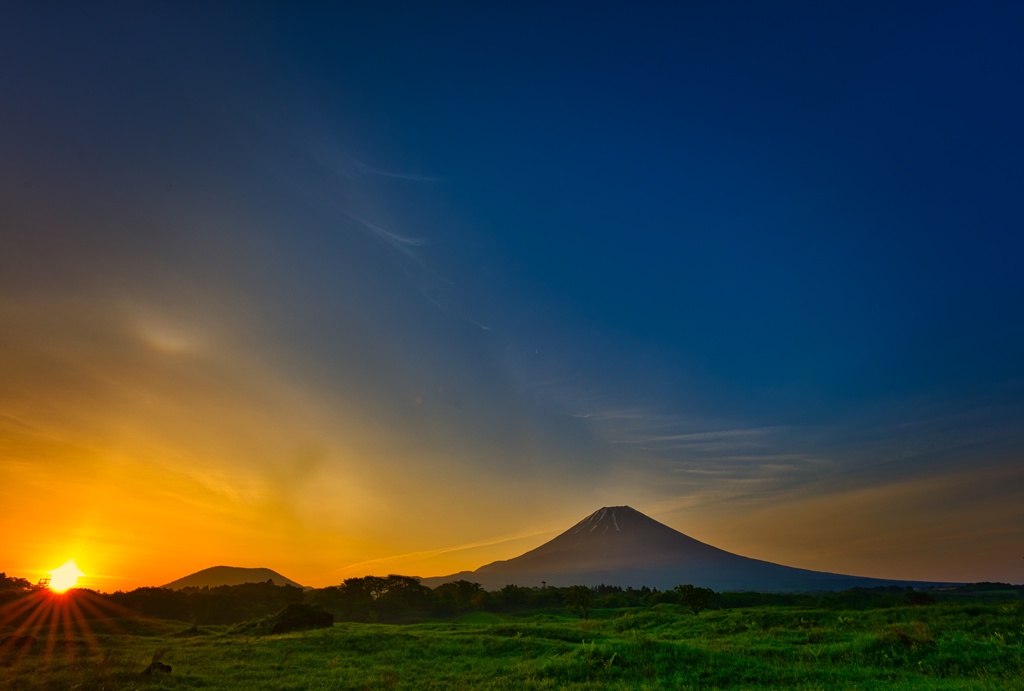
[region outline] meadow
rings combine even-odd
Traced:
[[[95,620],[88,631],[40,631],[32,648],[4,650],[0,659],[0,689],[240,689],[452,689],[729,689],[1024,689],[1024,602],[997,602],[943,602],[926,606],[897,606],[850,610],[772,605],[706,610],[697,615],[674,603],[642,608],[594,609],[587,620],[557,611],[521,616],[476,611],[449,620],[410,624],[339,622],[328,628],[274,635],[258,635],[252,626],[202,625],[137,617]],[[144,673],[153,661],[169,665],[172,671]]]

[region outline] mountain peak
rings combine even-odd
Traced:
[[[586,517],[569,531],[575,533],[582,531],[588,532],[613,530],[620,533],[622,529],[619,524],[619,517],[627,517],[632,518],[639,516],[648,520],[652,520],[628,506],[615,506],[603,507]]]
[[[792,591],[797,590],[832,590],[909,583],[805,570],[744,557],[696,540],[626,505],[602,507],[551,540],[517,557],[488,564],[474,571],[423,580],[425,585],[436,586],[446,581],[462,578],[483,584],[485,588],[494,589],[509,584],[537,586],[544,583],[563,586],[578,584],[597,585],[601,583],[639,587],[644,585],[666,589],[686,583],[724,590]]]

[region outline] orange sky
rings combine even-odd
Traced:
[[[1024,483],[1021,471],[1005,465],[982,471],[960,466],[928,477],[865,481],[834,476],[823,458],[821,478],[780,488],[778,478],[791,472],[784,464],[768,474],[744,477],[707,473],[689,478],[684,496],[665,496],[657,467],[626,463],[585,472],[560,463],[534,422],[520,418],[513,448],[492,451],[519,466],[477,462],[488,440],[463,446],[430,445],[448,431],[446,420],[426,405],[439,391],[410,385],[405,400],[412,430],[386,426],[359,405],[363,394],[328,391],[286,370],[268,347],[252,348],[258,329],[243,318],[219,319],[198,309],[186,315],[137,300],[50,299],[0,300],[0,319],[10,335],[0,343],[0,366],[5,385],[0,395],[0,505],[6,507],[0,519],[0,562],[8,573],[34,579],[72,557],[86,574],[81,584],[106,591],[161,584],[211,565],[266,566],[306,585],[327,586],[350,576],[391,572],[430,576],[470,569],[532,549],[602,505],[628,504],[698,539],[744,555],[800,567],[878,577],[931,580],[1019,580],[1019,557],[1012,549],[1021,509],[1013,491]],[[730,435],[700,434],[701,444]]]
[[[0,572],[34,579],[72,558],[86,574],[82,584],[106,591],[165,583],[212,565],[267,567],[308,586],[326,586],[370,572],[438,576],[521,554],[603,506],[627,504],[699,540],[744,555],[798,567],[895,579],[1022,582],[1024,531],[1024,305],[1020,106],[1012,3],[954,14],[871,8],[836,14],[826,2],[796,23],[769,5],[740,14],[719,3],[656,3],[642,13],[596,5],[586,13],[477,8],[402,16],[371,3],[275,3],[253,12],[176,3],[126,8],[81,2],[55,13],[43,3],[7,3],[23,19],[0,20],[3,102],[0,135]]]
[[[321,586],[380,569],[431,575],[475,566],[533,545],[524,535],[544,535],[562,526],[561,521],[588,510],[595,500],[584,497],[565,513],[531,507],[519,514],[492,515],[493,498],[519,490],[541,499],[545,493],[528,477],[515,484],[480,471],[465,475],[452,460],[425,453],[415,462],[420,471],[395,471],[416,450],[344,401],[325,402],[274,375],[270,367],[235,355],[214,330],[192,339],[163,325],[165,338],[181,345],[171,349],[151,338],[151,316],[131,308],[55,303],[27,305],[0,302],[0,316],[19,336],[1,352],[6,383],[0,427],[5,462],[0,471],[4,566],[9,572],[34,577],[73,557],[87,575],[81,583],[104,590],[159,584],[213,564],[267,565],[305,584]],[[454,474],[464,475],[457,485],[448,481]]]
[[[23,335],[17,373],[8,365],[1,427],[5,462],[0,470],[0,533],[5,534],[0,561],[9,573],[33,579],[73,557],[86,575],[81,585],[107,591],[163,583],[211,565],[266,566],[306,585],[327,586],[350,576],[396,572],[426,576],[455,572],[519,554],[550,538],[601,505],[627,503],[699,539],[745,555],[801,567],[879,577],[966,580],[1012,578],[1015,562],[1000,574],[989,563],[958,560],[961,553],[989,553],[997,564],[1005,533],[1012,533],[1017,508],[976,502],[973,510],[986,519],[966,534],[945,507],[956,496],[959,503],[990,483],[1021,484],[1021,473],[996,478],[966,471],[939,477],[850,490],[808,488],[763,499],[744,499],[754,487],[723,484],[684,500],[664,499],[642,485],[647,479],[626,471],[579,483],[555,473],[510,477],[478,470],[470,476],[443,457],[419,459],[413,471],[398,469],[387,455],[415,453],[353,408],[326,407],[254,363],[222,355],[214,336],[186,351],[169,351],[152,344],[129,315],[115,329],[113,316],[80,324],[82,341],[94,326],[93,343],[106,345],[77,355],[75,338],[45,344]],[[38,318],[40,313],[0,303],[5,323]],[[26,323],[20,334],[41,333]],[[3,362],[16,359],[8,347]]]
[[[306,585],[327,586],[348,577],[390,571],[430,577],[472,568],[530,550],[602,505],[629,504],[696,538],[745,555],[795,566],[867,576],[930,580],[1013,580],[1018,564],[1006,552],[1020,509],[1016,502],[993,498],[990,487],[1019,488],[1022,472],[958,470],[924,479],[899,479],[865,487],[824,481],[775,490],[775,475],[693,481],[691,495],[672,498],[660,493],[650,469],[630,464],[580,476],[544,457],[526,421],[520,431],[520,470],[473,462],[472,450],[450,455],[421,445],[421,439],[381,425],[356,402],[280,374],[281,367],[261,351],[244,347],[248,325],[192,314],[187,319],[129,301],[0,300],[0,318],[12,335],[0,343],[2,369],[0,499],[1,564],[9,573],[33,579],[73,557],[86,575],[81,584],[105,591],[161,584],[211,565],[266,566]],[[415,398],[436,392],[408,389],[409,411],[429,413]],[[963,526],[965,512],[977,521]]]

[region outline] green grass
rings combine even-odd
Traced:
[[[276,689],[437,689],[460,688],[525,689],[711,689],[715,688],[810,689],[1024,689],[1024,608],[1019,604],[974,604],[848,611],[778,607],[706,611],[696,617],[676,606],[660,605],[650,609],[598,610],[589,621],[553,614],[522,618],[476,613],[440,623],[397,625],[343,623],[315,631],[265,636],[232,633],[229,627],[199,626],[152,620],[115,620],[113,632],[94,625],[94,645],[80,636],[48,638],[44,631],[32,651],[20,656],[11,650],[0,654],[0,688],[157,689],[271,688]],[[156,658],[174,667],[169,675],[143,677],[142,672]]]

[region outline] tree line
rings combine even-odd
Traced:
[[[393,574],[346,579],[338,585],[317,589],[305,589],[268,582],[174,590],[150,587],[109,594],[91,593],[113,604],[109,611],[202,624],[232,624],[276,614],[292,603],[314,605],[332,614],[337,621],[403,623],[448,618],[475,611],[518,614],[563,611],[588,619],[595,610],[674,605],[697,616],[706,609],[785,605],[849,610],[905,605],[926,605],[936,601],[932,594],[901,587],[861,588],[838,592],[800,593],[721,593],[691,584],[681,584],[671,590],[611,586],[525,587],[512,584],[488,592],[478,583],[460,579],[431,588],[423,585],[419,578]],[[0,572],[0,606],[38,588],[24,579],[9,577]],[[978,597],[984,597],[987,592],[1024,597],[1024,587],[1001,584],[978,584]],[[952,592],[939,595],[948,598],[957,596]]]

